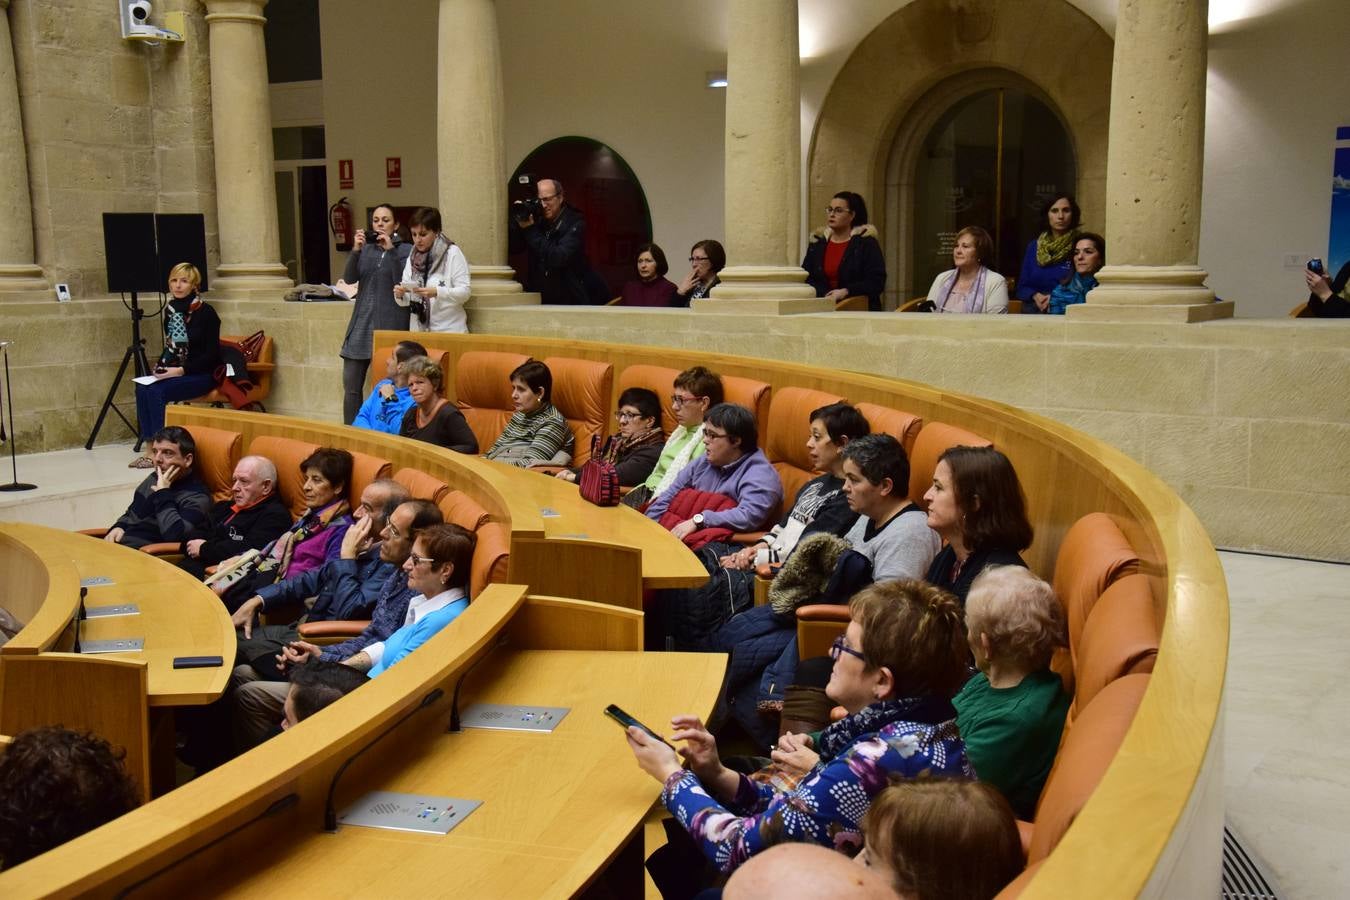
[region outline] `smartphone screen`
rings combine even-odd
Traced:
[[[616,705],[611,704],[605,708],[604,713],[625,728],[632,726],[636,726],[652,737],[671,747],[660,735],[624,711]]]

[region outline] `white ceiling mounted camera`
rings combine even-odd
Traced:
[[[119,0],[122,37],[127,40],[149,42],[169,41],[174,42],[183,42],[182,33],[151,24],[149,20],[152,10],[152,6],[149,0]]]

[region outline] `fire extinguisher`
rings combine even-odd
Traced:
[[[345,195],[329,208],[330,227],[336,242],[336,250],[341,251],[350,251],[354,238],[353,221],[353,213],[351,205]]]

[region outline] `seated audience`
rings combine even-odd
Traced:
[[[235,466],[231,488],[231,499],[218,502],[210,510],[202,536],[183,541],[180,550],[185,556],[178,566],[199,579],[205,577],[207,568],[251,549],[261,549],[288,529],[291,522],[290,514],[277,492],[277,470],[269,459],[259,456],[244,456]]]
[[[409,586],[416,593],[409,601],[406,623],[385,640],[373,643],[342,662],[374,678],[406,657],[460,615],[471,603],[467,592],[476,535],[458,525],[447,523],[430,526],[419,533],[403,566]]]
[[[1325,271],[1315,273],[1310,269],[1305,269],[1305,281],[1310,292],[1307,302],[1307,308],[1314,317],[1341,318],[1350,317],[1350,260],[1340,268],[1333,280],[1329,280]]]
[[[438,208],[419,207],[413,213],[409,221],[413,246],[402,272],[402,281],[393,287],[395,301],[409,309],[408,330],[416,332],[422,331],[468,333],[467,318],[464,306],[471,296],[470,268],[462,250],[442,233],[442,219]]]
[[[874,799],[864,820],[865,848],[856,861],[884,877],[905,900],[990,900],[1016,878],[1025,866],[1017,824],[1006,801],[991,786],[979,782],[950,779],[919,779],[895,782]]]
[[[639,246],[636,260],[637,280],[630,280],[624,284],[621,293],[620,305],[635,307],[670,307],[677,290],[676,285],[665,277],[669,269],[665,254],[659,246],[653,243],[647,243]]]
[[[691,248],[689,260],[691,267],[690,273],[681,281],[670,304],[677,307],[689,307],[692,300],[701,299],[709,296],[712,289],[721,282],[718,274],[726,266],[726,256],[724,248],[717,240],[706,239],[698,242]]]
[[[351,667],[332,662],[315,660],[308,664],[295,667],[290,672],[288,688],[283,705],[283,718],[280,724],[281,729],[289,729],[362,685],[369,680],[365,674]]]
[[[884,876],[857,865],[842,854],[815,844],[787,843],[774,846],[756,855],[740,866],[727,882],[721,894],[723,900],[823,900],[897,900],[897,895]]]
[[[757,429],[753,414],[746,407],[723,402],[709,410],[701,432],[706,454],[684,468],[665,491],[654,499],[646,511],[647,516],[666,525],[676,537],[698,546],[720,537],[761,527],[781,500],[782,484],[777,472],[757,444]],[[697,532],[703,532],[697,540],[690,540]]]
[[[1070,701],[1059,676],[1049,669],[1054,649],[1067,643],[1064,612],[1050,585],[1020,566],[992,566],[984,570],[973,582],[966,604],[967,637],[978,671],[954,698],[957,722],[977,777],[1000,790],[1019,818],[1032,821],[1038,799],[1054,761]]]
[[[1099,235],[1089,232],[1081,232],[1074,242],[1072,258],[1072,272],[1051,291],[1046,312],[1062,316],[1068,306],[1085,302],[1087,293],[1098,285],[1095,275],[1105,263],[1105,239]]]
[[[386,559],[380,537],[385,532],[391,512],[409,499],[408,489],[390,478],[373,482],[364,489],[359,507],[354,514],[355,522],[343,535],[338,556],[307,572],[260,588],[258,593],[241,604],[232,616],[232,623],[243,632],[237,646],[236,664],[242,666],[259,659],[270,660],[282,647],[299,638],[298,629],[302,623],[335,620],[369,619],[383,585],[403,560]],[[268,613],[274,616],[287,608],[304,609],[303,616],[288,625],[254,625],[257,616]],[[273,677],[284,677],[278,671]]]
[[[963,605],[973,580],[987,567],[993,565],[1025,565],[1019,554],[1032,544],[1033,529],[1027,518],[1023,493],[1015,471],[1005,455],[992,447],[958,447],[948,448],[939,458],[932,485],[924,496],[929,526],[941,536],[945,546],[933,561],[926,576],[928,582],[954,594]]]
[[[205,527],[211,504],[210,491],[194,472],[195,442],[191,434],[181,426],[168,426],[154,433],[149,442],[154,471],[136,488],[131,504],[104,536],[104,540],[134,548],[161,542],[179,542],[196,536]]]
[[[286,578],[297,577],[337,557],[346,530],[353,521],[347,499],[354,463],[352,455],[345,450],[325,446],[317,450],[300,463],[303,479],[301,491],[308,508],[287,531],[260,552],[258,559],[243,566],[244,574],[240,577],[221,578],[211,586],[233,612],[240,603],[256,594],[264,586]],[[220,568],[227,570],[238,561],[238,556],[221,562]]]
[[[433,444],[466,454],[477,454],[479,449],[477,439],[460,410],[440,393],[443,381],[443,373],[439,365],[425,356],[418,356],[401,365],[406,374],[409,394],[414,402],[405,412],[398,431],[400,435]]]
[[[397,435],[401,427],[404,413],[415,404],[407,387],[407,372],[402,366],[414,357],[427,356],[427,351],[421,344],[414,341],[400,341],[386,360],[386,377],[378,382],[361,407],[351,425],[358,427]]]
[[[953,254],[955,268],[937,275],[926,298],[934,305],[934,311],[941,313],[970,313],[1003,314],[1007,312],[1008,301],[1007,284],[1002,275],[988,268],[985,263],[992,258],[994,250],[992,239],[984,229],[977,226],[968,226],[957,233]]]
[[[661,412],[659,398],[651,391],[644,388],[629,388],[621,394],[615,416],[619,429],[618,433],[610,436],[603,446],[598,458],[614,464],[620,487],[633,487],[643,483],[654,469],[665,443],[665,435],[660,426]],[[559,471],[556,477],[571,482],[577,482],[580,471],[579,467]]]
[[[869,564],[871,581],[880,582],[895,579],[917,579],[925,572],[941,548],[940,538],[921,514],[923,510],[907,497],[910,470],[909,462],[902,445],[890,434],[879,434],[860,439],[843,452],[844,491],[850,507],[860,515],[846,537],[852,550],[866,559]]]
[[[565,419],[551,402],[553,380],[551,372],[544,363],[531,359],[517,367],[510,376],[512,402],[516,410],[500,435],[484,456],[489,459],[520,467],[542,464],[568,465],[574,453],[574,437]]]
[[[1073,196],[1061,195],[1052,199],[1043,208],[1041,217],[1047,228],[1028,244],[1019,272],[1015,295],[1023,304],[1023,313],[1040,313],[1049,311],[1050,297],[1056,285],[1060,285],[1073,273],[1072,256],[1079,233],[1081,212]]]
[[[865,202],[858,193],[842,191],[834,195],[827,210],[827,225],[812,235],[801,266],[808,273],[807,282],[816,290],[816,295],[836,303],[850,296],[867,296],[870,311],[881,311],[881,296],[886,280],[885,262],[875,227],[869,224]]]
[[[140,805],[137,786],[122,766],[124,751],[115,751],[106,741],[91,734],[82,734],[60,727],[40,727],[19,733],[0,755],[0,868],[9,869],[113,820]]]
[[[899,581],[873,585],[855,595],[849,605],[852,620],[831,651],[835,663],[826,692],[850,714],[821,732],[819,766],[795,788],[785,791],[753,781],[721,764],[715,739],[695,716],[674,717],[672,740],[687,742],[681,753],[633,726],[626,736],[641,768],[663,785],[662,800],[709,860],[724,872],[733,871],[747,859],[777,843],[805,840],[852,854],[862,847],[861,824],[870,800],[886,787],[888,776],[914,777],[936,773],[968,777],[971,773],[953,717],[951,698],[966,677],[967,652],[960,608],[949,595],[919,581]],[[681,755],[690,765],[688,771],[681,766]]]
[[[641,509],[654,497],[664,492],[688,463],[703,453],[702,429],[704,417],[709,409],[723,402],[724,393],[720,376],[701,366],[696,366],[679,373],[673,383],[672,408],[678,424],[667,439],[654,468],[645,481],[623,498],[626,505]]]
[[[402,569],[416,537],[423,529],[443,523],[441,510],[430,500],[414,499],[399,505],[389,517],[382,536],[381,558],[397,567],[382,585],[369,623],[359,635],[334,645],[322,647],[302,640],[295,640],[282,647],[276,658],[279,669],[305,665],[314,659],[335,663],[353,656],[373,643],[385,641],[405,623],[409,601],[415,592],[408,587],[407,573]],[[261,742],[273,729],[282,712],[288,689],[284,682],[259,679],[237,683],[233,694],[235,706],[234,725],[235,745],[242,752]]]

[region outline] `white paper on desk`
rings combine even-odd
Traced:
[[[140,376],[133,379],[134,383],[138,384],[147,385],[153,384],[160,380],[155,375],[143,375],[145,376]]]

